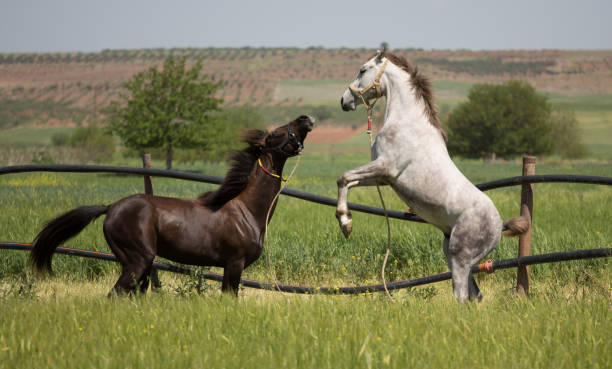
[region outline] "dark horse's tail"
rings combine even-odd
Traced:
[[[56,248],[62,243],[78,234],[90,223],[101,215],[107,212],[109,206],[99,205],[97,206],[82,206],[74,209],[50,221],[40,232],[36,237],[34,243],[30,256],[32,264],[37,271],[43,273],[51,273],[51,262],[52,256]]]

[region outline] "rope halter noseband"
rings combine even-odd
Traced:
[[[351,84],[349,84],[349,88],[356,97],[359,97],[368,111],[372,110],[377,100],[382,96],[382,92],[380,82],[380,80],[388,62],[388,60],[385,60],[382,66],[379,70],[374,81],[365,87],[360,90],[355,87]],[[376,92],[375,101],[370,105],[366,100],[364,96],[368,91],[373,88],[374,88]]]

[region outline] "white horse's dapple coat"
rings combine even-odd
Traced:
[[[372,162],[342,174],[338,181],[338,204],[336,216],[344,233],[347,238],[352,230],[352,220],[347,204],[348,191],[350,187],[380,184],[390,185],[401,198],[421,217],[444,233],[443,247],[452,276],[454,296],[460,301],[481,298],[481,294],[470,272],[471,267],[495,248],[499,241],[504,224],[495,206],[489,197],[473,185],[458,169],[450,158],[446,146],[444,133],[439,125],[428,81],[403,58],[390,54],[380,53],[362,66],[356,80],[351,83],[353,91],[349,88],[344,93],[340,102],[344,111],[355,110],[357,105],[363,101],[357,92],[374,81],[385,60],[389,60],[380,78],[381,93],[386,97],[386,110],[383,125],[377,135],[371,151]],[[370,89],[362,95],[365,102],[375,97],[375,89]]]

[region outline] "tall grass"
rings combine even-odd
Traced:
[[[442,367],[471,368],[485,365],[500,368],[606,368],[612,365],[610,333],[612,327],[610,300],[599,294],[567,297],[559,292],[525,300],[503,292],[480,304],[457,305],[448,294],[430,297],[420,289],[396,296],[398,302],[393,304],[377,296],[337,297],[312,296],[305,297],[251,294],[235,299],[214,295],[177,298],[165,294],[133,299],[108,299],[84,291],[88,286],[84,285],[70,295],[62,295],[62,283],[44,287],[57,291],[45,297],[0,299],[3,313],[0,318],[0,363],[7,368],[51,367],[56,368],[297,368],[438,368]]]

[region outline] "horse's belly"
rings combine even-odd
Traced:
[[[423,196],[423,194],[396,184],[392,184],[391,186],[402,200],[418,215],[429,223],[447,234],[451,231],[453,224],[455,223],[456,217],[443,203],[441,197],[430,196]]]
[[[182,253],[177,253],[176,250],[172,250],[172,252],[164,252],[163,250],[157,253],[159,256],[177,263],[190,265],[207,266],[217,266],[221,267],[224,265],[216,258],[212,257],[208,255],[204,255],[199,253],[192,253],[188,252]]]
[[[198,228],[192,229],[188,227],[180,227],[177,223],[176,230],[171,227],[166,227],[158,234],[157,247],[157,255],[173,261],[185,264],[207,266],[221,266],[220,256],[222,248],[218,241],[211,237],[212,232],[207,232],[205,228]]]

